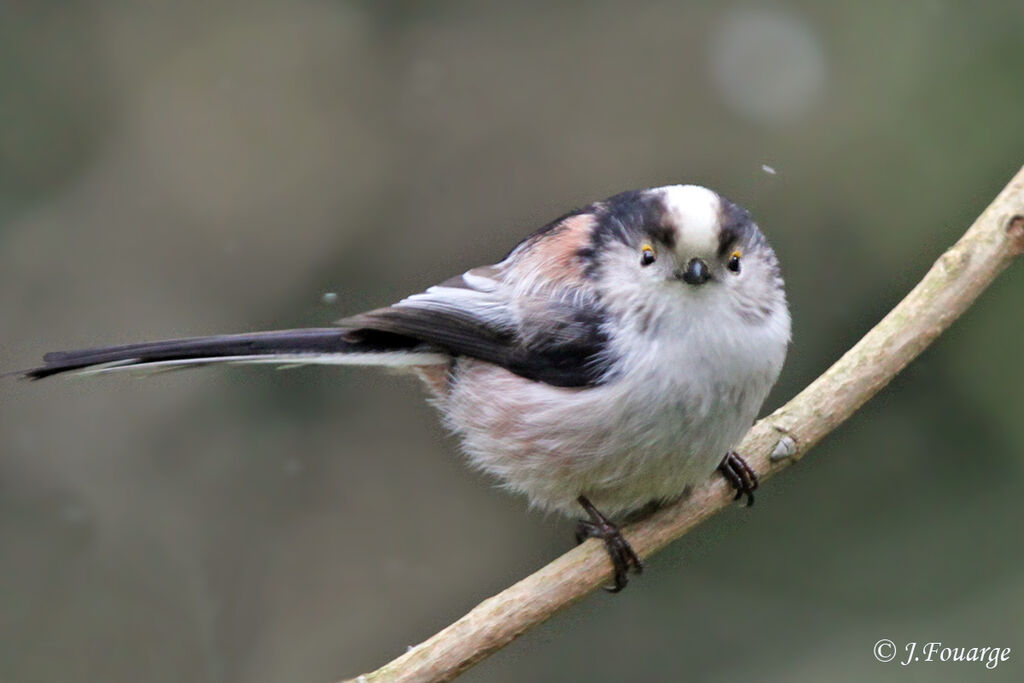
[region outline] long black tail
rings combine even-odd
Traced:
[[[342,328],[308,328],[300,329],[190,338],[48,353],[43,357],[44,365],[24,372],[26,378],[39,379],[62,373],[95,373],[134,368],[165,368],[198,366],[216,363],[270,363],[284,365],[302,364],[412,366],[446,362],[447,356],[421,345],[385,343],[375,343],[364,337],[353,337],[350,330]]]

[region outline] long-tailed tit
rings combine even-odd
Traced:
[[[25,373],[35,379],[71,371],[95,373],[141,367],[197,366],[215,363],[344,364],[387,366],[415,373],[424,381],[448,428],[458,435],[471,463],[529,498],[532,506],[571,514],[581,505],[590,519],[579,522],[576,538],[601,537],[615,567],[615,591],[626,585],[628,571],[641,571],[642,565],[611,519],[633,516],[681,496],[719,469],[751,503],[757,476],[732,450],[749,428],[782,367],[790,336],[790,318],[777,258],[747,211],[702,186],[678,185],[623,193],[566,214],[531,234],[497,264],[475,268],[392,305],[343,319],[338,326],[183,339],[46,354],[43,366]]]

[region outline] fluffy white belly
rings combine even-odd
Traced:
[[[472,464],[498,478],[510,489],[526,494],[535,507],[576,515],[576,498],[584,494],[606,515],[614,515],[638,508],[653,500],[670,500],[711,476],[727,451],[736,445],[752,423],[781,366],[784,344],[777,352],[749,354],[750,349],[736,350],[752,362],[736,364],[727,349],[715,348],[713,358],[686,358],[683,372],[672,372],[662,349],[654,351],[659,363],[645,363],[642,357],[616,379],[594,388],[563,388],[528,380],[490,364],[469,359],[458,359],[447,387],[436,399],[449,428],[459,435]],[[719,371],[720,360],[729,363],[730,373]]]

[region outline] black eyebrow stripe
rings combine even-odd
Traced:
[[[675,248],[676,244],[676,238],[675,231],[668,227],[661,225],[649,227],[648,232],[654,241],[663,243],[670,250]]]
[[[722,258],[736,243],[750,235],[755,229],[749,213],[741,207],[724,198],[721,198],[720,225],[718,257]]]
[[[719,258],[724,257],[725,255],[737,241],[739,236],[734,232],[727,234],[723,231],[723,232],[720,238],[720,243],[718,253]]]

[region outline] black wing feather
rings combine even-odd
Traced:
[[[44,356],[44,366],[27,371],[24,376],[34,379],[105,364],[140,365],[179,361],[193,365],[254,356],[311,356],[318,354],[413,352],[466,356],[498,365],[522,377],[562,387],[580,387],[597,385],[609,377],[604,328],[605,312],[594,303],[579,304],[571,297],[529,297],[510,302],[506,290],[491,268],[478,270],[473,281],[481,290],[463,278],[456,278],[396,304],[339,321],[339,327],[301,329],[182,339],[50,353]]]
[[[365,313],[339,322],[348,332],[348,338],[355,342],[380,342],[390,338],[394,344],[403,339],[426,344],[457,356],[466,356],[498,365],[526,378],[562,387],[580,387],[597,385],[606,377],[607,365],[604,354],[607,338],[600,325],[604,317],[596,310],[572,309],[570,314],[563,310],[561,317],[540,317],[544,324],[531,329],[488,321],[465,311],[453,308],[427,308],[398,305]]]

